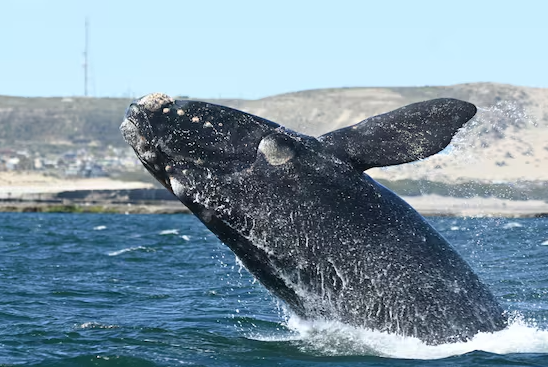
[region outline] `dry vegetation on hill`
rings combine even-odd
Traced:
[[[394,109],[410,103],[437,97],[454,97],[475,103],[479,108],[478,116],[456,137],[451,151],[416,163],[382,169],[374,169],[369,172],[373,177],[390,180],[428,180],[455,183],[474,180],[483,182],[548,181],[548,89],[540,89],[488,83],[475,83],[443,87],[375,88],[342,88],[305,91],[274,96],[258,100],[209,100],[213,102],[240,109],[266,118],[308,134],[317,135],[358,122],[367,117]],[[19,144],[46,145],[125,145],[118,131],[118,127],[130,100],[107,98],[34,98],[0,97],[0,143],[2,147]]]

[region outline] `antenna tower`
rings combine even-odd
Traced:
[[[86,16],[85,23],[85,46],[83,55],[84,57],[84,61],[83,65],[84,71],[84,96],[87,97],[88,95],[88,19]]]

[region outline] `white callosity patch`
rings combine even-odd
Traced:
[[[147,141],[141,134],[138,128],[131,120],[125,119],[122,123],[120,127],[121,132],[124,138],[133,148],[137,154],[143,161],[150,162],[154,162],[157,157],[157,153],[151,149],[150,145]]]
[[[141,153],[139,149],[141,145],[142,137],[139,133],[138,129],[132,122],[125,118],[120,127],[120,130],[125,140],[129,145],[133,147],[135,151],[139,154]]]
[[[169,179],[170,185],[173,191],[173,194],[177,196],[178,197],[184,196],[185,195],[187,190],[186,186],[182,184],[179,180],[173,177],[169,177]]]
[[[173,103],[174,99],[165,94],[161,93],[152,93],[142,98],[138,101],[138,105],[142,106],[146,110],[153,112],[157,111],[161,108],[163,108],[166,104]],[[167,112],[164,109],[164,113],[169,112],[169,108]]]

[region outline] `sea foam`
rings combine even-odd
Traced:
[[[140,250],[149,250],[145,247],[141,246],[135,246],[137,247],[133,247],[125,248],[120,250],[114,251],[108,253],[109,256],[116,256],[120,255],[124,253]]]
[[[428,345],[415,337],[406,337],[373,330],[355,327],[333,321],[315,321],[303,320],[296,316],[290,316],[285,324],[290,331],[283,335],[259,336],[255,335],[253,339],[265,341],[298,341],[304,351],[329,356],[371,355],[391,358],[410,359],[439,359],[468,353],[474,351],[482,351],[498,354],[527,353],[548,353],[548,331],[539,329],[531,323],[517,317],[512,318],[510,324],[506,329],[492,333],[478,333],[471,341],[437,345]]]

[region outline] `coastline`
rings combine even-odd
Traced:
[[[520,201],[516,200],[505,200],[493,198],[470,198],[466,199],[440,196],[436,195],[427,195],[411,197],[401,197],[406,201],[422,215],[426,217],[489,217],[522,218],[548,217],[548,202],[537,200]],[[63,199],[55,201],[18,200],[0,201],[0,212],[32,212],[55,213],[107,213],[130,214],[188,214],[192,212],[177,200],[137,200],[125,202],[118,200],[95,200],[91,201]]]
[[[423,196],[401,197],[406,201],[422,215],[426,217],[433,216],[464,217],[489,217],[522,218],[548,217],[548,202],[539,200],[510,200],[494,198],[473,197],[471,198],[459,198],[434,195],[425,195]]]
[[[67,203],[57,204],[28,201],[30,202],[21,201],[21,202],[0,203],[0,213],[5,212],[36,213],[76,213],[124,214],[190,214],[191,212],[182,204],[178,205],[162,203],[146,204],[134,204],[130,203],[124,204],[103,202],[105,203]]]
[[[191,213],[188,209],[166,190],[144,182],[127,182],[106,178],[63,180],[32,173],[14,173],[0,172],[0,212],[45,212],[146,214],[162,214]],[[424,195],[420,196],[402,196],[411,206],[424,216],[469,217],[500,217],[515,218],[524,217],[528,218],[548,216],[548,200],[512,200],[489,197],[478,197],[464,198],[436,195]]]

